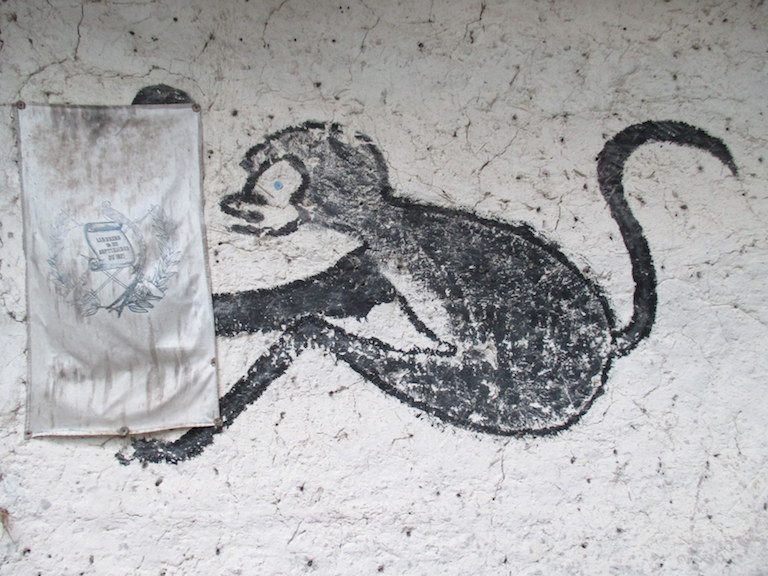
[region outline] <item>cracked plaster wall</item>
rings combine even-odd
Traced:
[[[766,29],[768,10],[761,2],[523,2],[481,1],[313,2],[302,0],[220,2],[5,0],[0,5],[0,325],[0,574],[9,574],[559,574],[763,574],[768,563],[768,495],[766,434],[766,219],[768,215]],[[659,314],[651,336],[612,368],[605,393],[579,423],[557,436],[511,439],[480,435],[442,424],[398,402],[320,352],[305,353],[203,456],[179,465],[120,466],[113,456],[125,439],[25,440],[23,433],[26,363],[24,267],[13,105],[18,100],[37,103],[128,104],[139,89],[158,82],[184,89],[203,107],[206,213],[214,290],[273,286],[331,265],[347,248],[343,239],[301,236],[269,241],[231,235],[218,208],[218,199],[242,187],[241,157],[263,134],[310,119],[337,121],[369,135],[384,150],[397,193],[441,206],[462,207],[495,219],[526,222],[559,244],[566,255],[606,290],[621,321],[630,316],[632,283],[627,256],[597,187],[594,159],[605,139],[629,124],[650,119],[677,119],[700,127],[726,141],[741,171],[738,181],[706,154],[665,146],[647,146],[631,158],[625,186],[651,246],[659,277]],[[234,381],[265,346],[258,338],[219,341],[222,386]]]

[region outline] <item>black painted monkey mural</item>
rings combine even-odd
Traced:
[[[576,423],[602,391],[613,360],[626,354],[650,333],[656,314],[656,277],[648,244],[625,199],[622,181],[624,164],[635,149],[648,142],[668,142],[709,151],[736,176],[737,168],[725,143],[697,128],[680,122],[664,121],[630,125],[606,143],[596,162],[600,189],[619,228],[630,257],[635,286],[633,315],[627,326],[618,326],[606,296],[553,244],[525,225],[515,225],[479,217],[467,211],[424,205],[397,196],[390,185],[384,155],[364,134],[349,135],[339,125],[313,122],[279,131],[248,151],[242,164],[248,175],[243,191],[222,198],[220,208],[236,220],[232,233],[256,235],[285,235],[309,224],[352,236],[359,246],[320,274],[272,288],[213,295],[217,335],[228,338],[245,332],[280,331],[279,339],[253,364],[221,400],[222,426],[191,429],[175,441],[135,440],[133,459],[176,462],[197,456],[278,378],[309,347],[320,348],[389,394],[448,423],[489,434],[515,436],[556,432]],[[362,336],[339,327],[338,318],[363,318],[382,305],[397,307],[422,337],[421,344],[404,349],[374,336]],[[406,282],[426,295],[440,313],[424,315],[400,287]],[[277,209],[292,215],[277,222],[266,215]]]

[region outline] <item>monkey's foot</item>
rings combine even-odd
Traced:
[[[174,442],[167,442],[154,439],[134,439],[130,448],[120,452],[115,455],[117,459],[122,465],[126,465],[135,460],[145,463],[152,463],[163,462],[175,464],[198,455],[208,446],[212,443],[214,435],[222,429],[215,427],[203,427],[189,430]],[[133,451],[127,455],[126,451]]]

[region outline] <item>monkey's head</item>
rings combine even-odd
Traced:
[[[258,235],[281,235],[293,232],[301,223],[310,222],[344,231],[352,231],[362,224],[361,220],[375,216],[377,208],[389,192],[387,169],[380,151],[362,134],[347,136],[339,125],[311,122],[271,134],[264,141],[249,150],[240,165],[249,173],[242,191],[224,197],[220,204],[223,212],[239,220],[231,227],[234,231]]]

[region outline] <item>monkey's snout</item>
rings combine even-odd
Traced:
[[[220,203],[221,210],[227,214],[246,221],[250,223],[259,223],[264,220],[264,216],[261,210],[257,209],[256,206],[263,206],[267,204],[266,198],[259,194],[250,194],[239,193],[230,195],[224,197]]]

